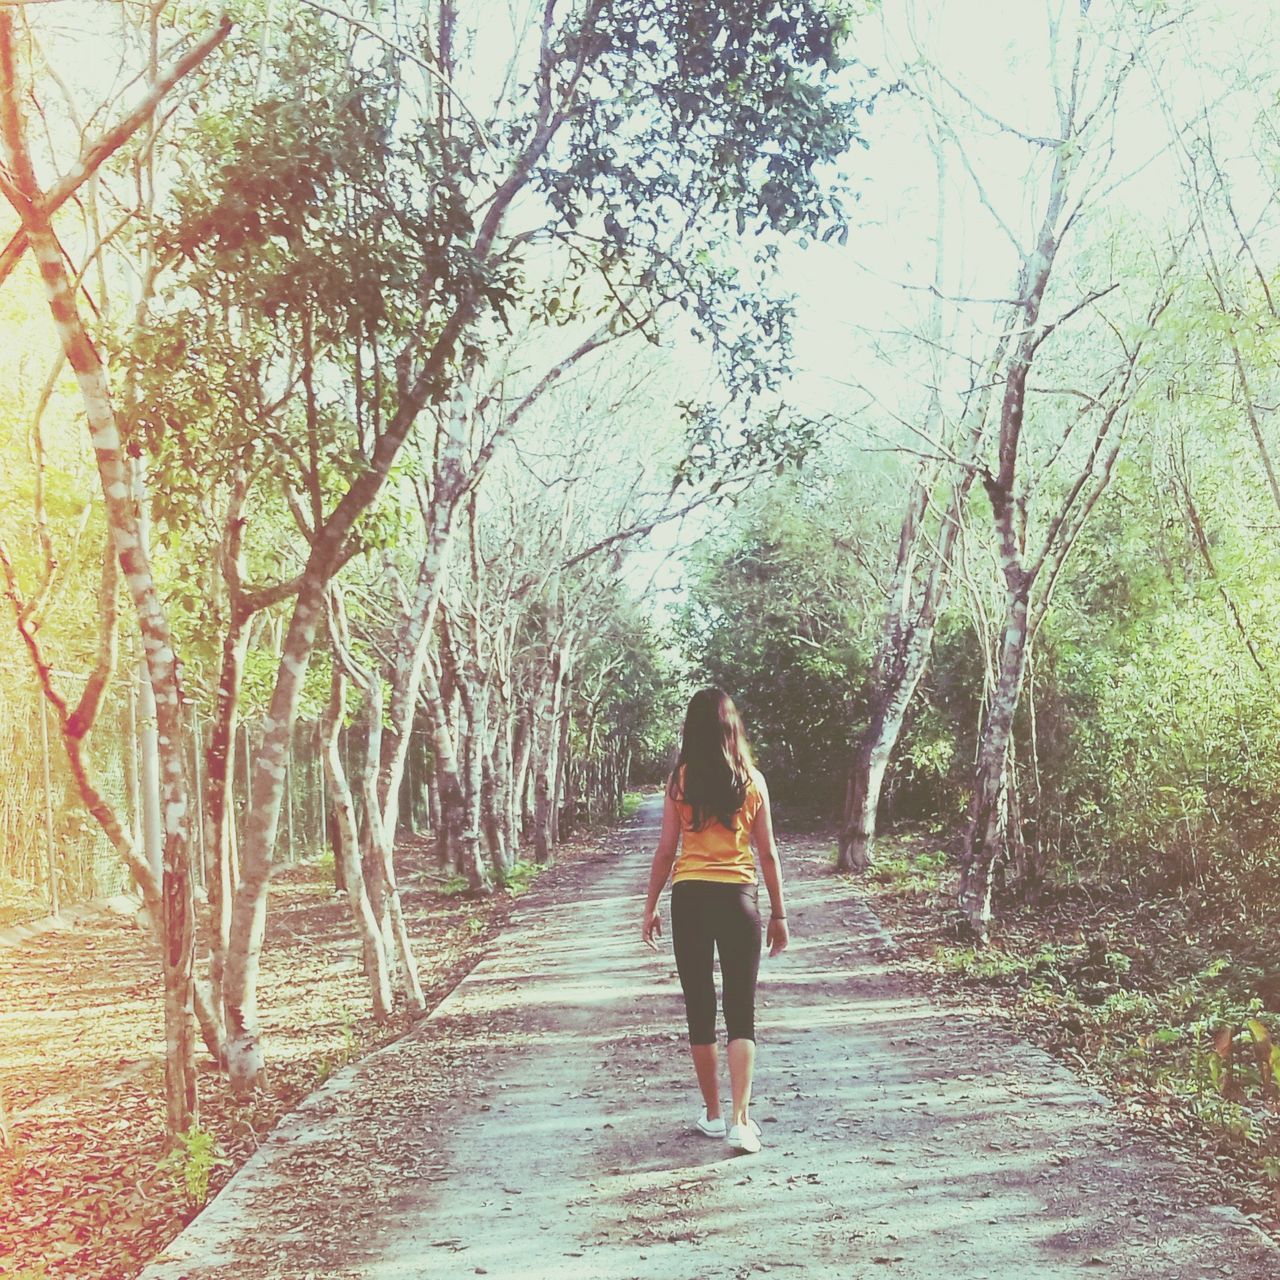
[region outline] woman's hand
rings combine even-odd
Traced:
[[[659,951],[655,939],[662,935],[662,925],[660,912],[656,908],[647,908],[643,918],[642,929],[642,937],[644,944],[654,951]]]
[[[786,917],[771,917],[767,926],[766,939],[769,946],[769,957],[775,957],[787,948],[789,941],[789,932]]]

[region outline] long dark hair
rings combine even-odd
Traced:
[[[684,723],[681,749],[669,785],[671,797],[692,806],[694,831],[701,831],[714,818],[727,828],[733,828],[735,816],[745,803],[752,764],[751,755],[740,714],[730,696],[717,688],[706,688],[697,692],[690,701]]]

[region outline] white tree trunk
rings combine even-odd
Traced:
[[[1010,742],[1025,669],[1029,640],[1029,611],[1026,597],[1016,593],[1008,598],[998,672],[983,727],[979,755],[967,822],[958,902],[969,932],[978,942],[987,942],[991,917],[991,898],[994,867],[1003,847],[1002,832],[1003,802]]]
[[[161,820],[163,836],[160,915],[165,983],[166,1079],[167,1121],[171,1133],[184,1132],[198,1115],[194,1057],[193,1011],[195,930],[190,865],[192,811],[186,777],[184,745],[186,731],[174,647],[133,506],[131,476],[118,431],[106,370],[80,316],[62,255],[48,225],[38,220],[27,223],[27,235],[39,264],[49,308],[82,397],[103,492],[107,522],[136,615],[150,687],[154,692]],[[17,173],[30,163],[9,145],[6,160]],[[16,130],[11,120],[4,132],[10,144]],[[0,27],[0,42],[11,29],[6,20]],[[11,44],[0,55],[11,64]]]
[[[362,950],[364,970],[370,985],[370,994],[375,1019],[382,1023],[390,1018],[393,1000],[383,937],[367,893],[358,855],[358,841],[354,802],[339,749],[339,741],[345,702],[347,681],[335,659],[329,700],[323,723],[324,764],[326,781],[336,829],[335,856],[343,860],[342,880]]]

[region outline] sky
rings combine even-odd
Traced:
[[[937,217],[937,171],[922,128],[927,112],[910,94],[891,97],[867,122],[868,149],[856,155],[849,179],[858,193],[853,229],[846,246],[814,245],[787,253],[784,279],[798,299],[797,394],[815,407],[850,403],[842,384],[853,374],[866,377],[864,334],[921,322],[927,311]],[[945,0],[941,3],[884,5],[879,19],[867,22],[868,56],[892,76],[912,63],[916,46],[983,111],[1019,129],[1046,134],[1053,132],[1052,92],[1048,81],[1045,13],[1072,7],[1055,0]],[[1228,86],[1201,65],[1244,69],[1274,49],[1280,8],[1269,0],[1195,0],[1192,19],[1167,39],[1161,86],[1185,119],[1201,101],[1213,102]],[[1143,68],[1133,74],[1121,106],[1112,171],[1120,184],[1106,196],[1107,205],[1156,226],[1172,212],[1178,195],[1179,165],[1169,146],[1169,124],[1154,98],[1147,73]],[[986,297],[1007,295],[1016,269],[1009,245],[952,148],[945,182],[944,222],[950,288],[955,295]],[[1043,154],[990,124],[965,139],[972,163],[999,214],[1026,243],[1040,207],[1027,196]],[[1216,113],[1215,128],[1248,127],[1247,111]],[[907,18],[911,8],[927,16],[918,26]],[[1227,144],[1238,149],[1247,144],[1242,134]],[[1248,181],[1251,166],[1241,166],[1241,181]],[[955,95],[943,93],[943,103],[955,104]]]

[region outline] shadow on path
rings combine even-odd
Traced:
[[[1177,1164],[1150,1140],[1128,1134],[1107,1102],[1047,1056],[970,1016],[925,1002],[894,972],[889,943],[872,914],[812,856],[789,863],[789,913],[796,941],[783,957],[762,962],[756,1104],[767,1146],[758,1156],[732,1157],[724,1145],[688,1131],[699,1107],[685,1048],[682,1004],[670,951],[656,956],[639,945],[639,910],[661,801],[654,801],[595,859],[527,898],[493,951],[415,1033],[330,1081],[254,1158],[159,1262],[144,1272],[145,1280],[227,1280],[233,1276],[383,1280],[488,1275],[507,1280],[708,1280],[773,1272],[825,1278],[890,1275],[918,1280],[1028,1280],[1090,1273],[1110,1277],[1260,1279],[1280,1273],[1280,1251],[1232,1209],[1192,1203]]]

